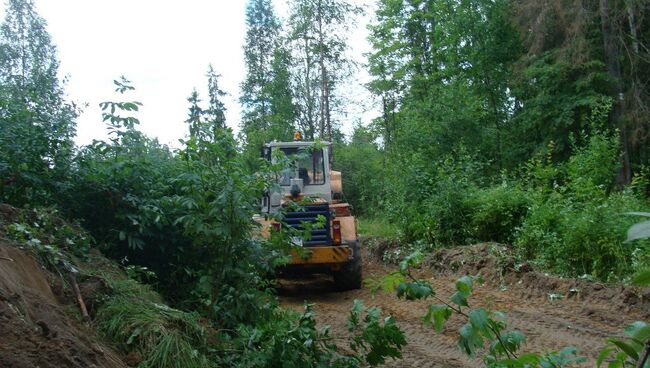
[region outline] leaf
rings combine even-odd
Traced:
[[[425,325],[432,325],[437,332],[441,332],[444,326],[444,324],[451,316],[453,312],[450,308],[444,305],[429,305],[427,314],[423,318]],[[433,318],[433,323],[430,322]]]
[[[596,361],[597,365],[597,368],[600,368],[605,359],[607,359],[611,354],[611,353],[615,351],[615,349],[613,348],[604,348],[599,354]]]
[[[423,280],[418,280],[414,282],[404,282],[397,286],[397,295],[399,299],[403,297],[408,300],[414,300],[425,299],[428,297],[435,295],[435,293],[429,283]]]
[[[416,251],[405,257],[403,261],[400,262],[400,272],[405,273],[407,272],[409,268],[416,267],[421,263],[424,258],[424,254],[420,251]]]
[[[468,295],[470,294],[472,290],[473,278],[470,276],[465,276],[461,277],[456,283],[456,289],[459,291],[464,293]]]
[[[635,240],[642,239],[650,238],[650,221],[643,221],[645,222],[638,223],[632,226],[628,229],[626,242],[630,242]]]
[[[127,340],[126,344],[129,345],[131,345],[134,341],[134,339],[140,335],[142,331],[142,329],[140,328],[136,328],[132,333]]]
[[[636,321],[624,329],[625,334],[630,337],[634,337],[635,334],[644,328],[648,326],[645,322],[640,321]]]
[[[625,342],[620,340],[613,339],[609,341],[624,352],[635,361],[639,359],[638,353],[632,346]]]
[[[467,295],[465,293],[458,291],[451,296],[450,299],[454,304],[467,307],[468,305],[467,299]]]
[[[486,329],[488,321],[488,314],[484,308],[478,308],[473,310],[469,314],[469,322],[476,328],[481,331]]]
[[[458,344],[465,353],[469,355],[473,355],[477,347],[483,347],[483,341],[481,337],[474,327],[470,323],[466,323],[459,331],[460,337]]]

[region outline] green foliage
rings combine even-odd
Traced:
[[[333,169],[343,173],[342,179],[344,199],[352,204],[356,215],[375,216],[381,216],[382,206],[386,195],[384,188],[386,171],[385,166],[385,155],[375,142],[376,136],[372,131],[361,126],[356,126],[349,143],[334,144],[334,160]]]
[[[357,218],[358,222],[358,231],[362,236],[377,237],[388,240],[397,238],[399,235],[399,229],[393,224],[383,217],[368,217],[362,216]]]
[[[59,273],[73,270],[73,262],[70,257],[86,258],[92,242],[92,237],[88,234],[77,224],[64,221],[56,210],[51,208],[43,208],[29,211],[21,211],[17,221],[6,225],[3,230],[11,238],[19,242],[34,251],[40,262],[50,270]]]
[[[621,216],[623,212],[644,204],[629,194],[618,193],[605,200],[583,203],[577,202],[571,198],[563,198],[557,194],[551,196],[547,202],[532,207],[531,214],[525,221],[517,236],[516,245],[529,257],[538,259],[547,267],[563,274],[575,276],[586,274],[605,279],[623,276],[631,272],[632,256],[636,249],[642,250],[648,244],[640,244],[638,248],[623,243],[624,232],[631,224],[629,219]]]
[[[74,147],[72,142],[75,132],[76,107],[65,99],[65,92],[58,77],[58,62],[55,48],[47,31],[45,21],[36,11],[32,1],[20,0],[7,1],[5,20],[0,27],[0,179],[0,200],[18,206],[34,204],[45,206],[54,204],[59,193],[67,184],[66,180]]]
[[[374,366],[385,363],[386,358],[394,358],[398,359],[402,357],[401,348],[407,344],[404,334],[396,324],[395,318],[391,316],[381,319],[381,310],[376,307],[372,307],[365,310],[365,317],[361,319],[364,309],[362,300],[355,300],[349,316],[348,329],[351,333],[360,330],[358,334],[353,337],[350,344],[351,349],[358,353],[364,353],[366,362],[371,366]]]
[[[636,367],[645,368],[650,366],[648,359],[648,353],[650,350],[650,326],[643,322],[637,321],[625,329],[625,339],[610,339],[606,348],[602,350],[597,359],[597,367]],[[642,363],[641,359],[645,359],[645,363]]]
[[[650,221],[646,221],[639,223],[635,224],[628,229],[626,242],[630,242],[635,240],[644,239],[650,238]],[[626,214],[648,217],[650,217],[650,213],[646,212],[630,212]]]
[[[280,366],[285,367],[358,367],[366,364],[373,366],[384,363],[387,358],[401,358],[401,349],[406,343],[403,332],[397,327],[395,319],[391,316],[382,319],[380,310],[374,307],[366,309],[361,301],[355,299],[348,320],[348,330],[352,335],[350,339],[350,347],[352,354],[346,354],[339,352],[335,341],[342,338],[330,335],[329,327],[317,328],[312,307],[307,304],[303,313],[297,317],[285,311],[277,311],[275,316],[254,326],[241,327],[238,332],[239,338],[233,343],[243,346],[244,350],[240,356],[230,358],[229,364],[240,367]]]
[[[317,137],[331,141],[336,139],[336,117],[337,109],[345,99],[344,83],[354,72],[354,61],[347,57],[348,45],[347,39],[355,24],[355,17],[362,14],[363,10],[348,0],[323,0],[316,2],[309,0],[292,0],[289,5],[290,11],[287,22],[287,38],[292,54],[292,86],[294,93],[296,108],[296,125],[308,141]]]
[[[519,228],[527,214],[530,203],[530,195],[515,183],[504,182],[500,185],[493,186],[485,189],[480,189],[475,192],[471,200],[474,209],[471,218],[472,230],[474,238],[483,241],[493,241],[501,243],[510,243],[514,240],[516,229]]]
[[[268,0],[254,0],[248,2],[246,9],[246,38],[243,50],[246,70],[246,76],[241,85],[242,123],[242,137],[245,142],[245,153],[250,161],[251,166],[256,168],[254,159],[258,157],[263,144],[274,140],[287,141],[292,140],[297,111],[293,98],[296,92],[291,87],[291,75],[289,71],[292,65],[291,50],[287,48],[286,41],[281,34],[281,24],[274,11],[272,2]]]
[[[470,156],[464,152],[454,157],[448,156],[440,161],[425,164],[424,157],[416,154],[410,157],[410,160],[399,166],[393,166],[394,171],[390,176],[387,195],[390,199],[386,206],[389,218],[399,225],[407,241],[422,239],[426,242],[440,246],[445,245],[462,244],[472,238],[470,224],[473,208],[468,200],[472,192],[476,190],[475,178],[480,171],[481,165],[472,160]]]
[[[623,242],[625,233],[632,223],[631,219],[622,213],[646,207],[643,200],[630,190],[610,193],[617,165],[618,147],[612,135],[596,132],[588,141],[588,145],[577,150],[566,165],[566,170],[556,170],[544,180],[539,181],[528,215],[517,233],[515,243],[524,257],[538,260],[546,267],[562,274],[576,276],[587,274],[602,279],[617,279],[635,272],[635,268],[644,266],[648,245],[644,240],[633,244]],[[531,171],[540,173],[539,163]]]

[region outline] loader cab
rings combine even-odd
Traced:
[[[264,145],[262,153],[263,157],[274,163],[282,163],[285,168],[276,176],[276,183],[262,199],[262,213],[275,213],[281,208],[282,204],[290,200],[299,201],[308,198],[317,202],[326,203],[332,203],[331,170],[331,142],[311,142],[295,141],[293,142],[272,142]]]

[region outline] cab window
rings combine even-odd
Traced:
[[[288,168],[281,172],[280,185],[289,187],[291,179],[296,178],[302,178],[304,185],[321,185],[325,184],[324,164],[323,153],[323,149],[314,149],[310,147],[287,147],[279,149],[287,156],[291,163]]]

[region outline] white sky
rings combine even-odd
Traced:
[[[186,135],[187,99],[193,88],[197,88],[203,100],[207,97],[205,75],[210,62],[221,76],[221,88],[230,94],[225,99],[228,125],[237,131],[240,119],[239,86],[244,77],[243,46],[245,35],[245,0],[35,0],[37,11],[48,22],[48,30],[58,50],[61,74],[69,77],[66,89],[70,99],[81,105],[87,104],[78,120],[76,143],[84,144],[106,137],[98,102],[122,100],[113,93],[114,87],[112,81],[124,74],[137,89],[123,99],[141,101],[144,105],[137,116],[141,122],[140,129],[148,135],[157,138],[163,143],[177,146],[178,140]],[[355,98],[343,123],[343,132],[350,133],[353,121],[367,122],[376,116],[376,112],[368,111],[369,95],[360,85],[369,79],[363,67],[357,80],[348,90]],[[363,53],[368,51],[366,23],[371,15],[358,19],[357,29],[350,37],[351,54],[359,63],[364,61]],[[281,18],[287,17],[288,7],[285,0],[273,0],[276,13]],[[371,4],[372,0],[354,0],[358,5]],[[5,1],[0,4],[0,12],[4,20]]]

